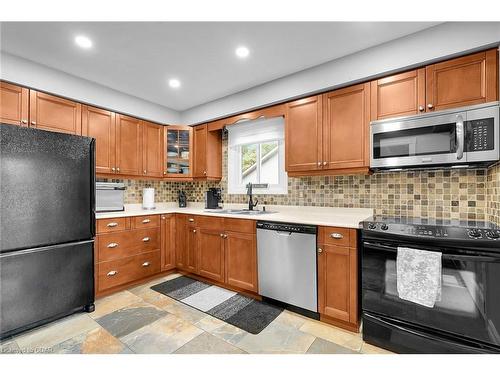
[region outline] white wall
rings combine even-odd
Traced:
[[[368,79],[385,74],[428,63],[436,60],[454,56],[486,47],[499,45],[500,40],[500,22],[467,22],[463,23],[447,23],[377,46],[356,53],[264,84],[190,109],[181,113],[182,124],[195,124],[223,117],[237,113],[317,92],[323,91]]]
[[[124,93],[110,88],[66,73],[17,56],[1,52],[0,57],[0,78],[15,83],[66,97],[73,100],[90,104],[144,119],[165,124],[180,124],[180,112],[171,109]]]

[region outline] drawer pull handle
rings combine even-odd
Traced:
[[[146,224],[151,222],[151,220],[149,219],[145,219],[141,221],[143,222],[141,223]]]
[[[118,247],[118,243],[117,243],[111,242],[113,243],[110,243],[106,246],[109,248],[114,248]]]
[[[144,242],[149,242],[150,241],[150,237],[145,237],[141,240]]]
[[[331,236],[331,238],[336,239],[342,239],[343,237],[344,236],[340,233],[333,233],[329,236]]]
[[[193,218],[189,218],[188,221],[190,222],[194,222],[194,219]]]
[[[142,265],[142,267],[146,267],[150,266],[150,262],[144,262]]]
[[[318,248],[318,252],[320,255],[323,251],[323,249],[322,248]]]
[[[114,276],[118,274],[118,271],[114,270],[113,270],[109,272],[108,271],[107,276],[113,277],[111,276]]]
[[[111,222],[107,224],[107,227],[114,227],[118,226],[118,223],[114,222]]]

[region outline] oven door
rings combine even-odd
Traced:
[[[395,120],[371,123],[371,168],[392,168],[412,166],[418,167],[428,165],[440,165],[466,163],[467,159],[465,149],[465,134],[464,123],[466,119],[466,111],[434,116],[426,116],[419,118]]]
[[[500,254],[490,253],[474,253],[464,250],[456,250],[444,251],[440,249],[403,244],[392,244],[364,241],[362,253],[362,311],[370,312],[412,323],[425,327],[500,346]],[[442,290],[441,299],[431,308],[400,299],[397,290],[396,262],[398,245],[411,247],[425,250],[442,252]]]

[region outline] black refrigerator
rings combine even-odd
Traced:
[[[4,338],[79,311],[94,311],[94,267],[95,205],[95,140],[91,138],[0,124],[0,338]]]

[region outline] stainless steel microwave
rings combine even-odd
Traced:
[[[426,114],[375,121],[370,123],[371,147],[371,158],[370,167],[375,170],[380,169],[415,168],[444,167],[491,164],[499,160],[499,101],[490,103],[435,112]]]

